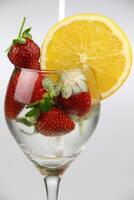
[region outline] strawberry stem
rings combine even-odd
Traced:
[[[24,25],[26,21],[26,17],[24,17],[21,23],[19,30],[18,37],[17,35],[18,38],[21,37],[22,31],[24,27]]]

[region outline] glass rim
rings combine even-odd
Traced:
[[[75,72],[73,73],[78,72],[78,70],[84,71],[88,71],[89,69],[89,67],[85,67],[81,68],[77,67],[79,68],[67,69],[62,69],[64,70],[58,69],[53,69],[55,70],[51,69],[53,70],[43,69],[44,70],[40,69],[32,69],[21,67],[15,66],[14,70],[15,69],[28,71],[35,72],[40,73],[38,72],[43,73],[58,73],[71,72]]]

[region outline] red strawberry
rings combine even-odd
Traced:
[[[35,85],[33,91],[32,97],[30,103],[32,103],[38,101],[42,99],[44,92],[45,94],[45,89],[43,88],[42,83],[43,75],[40,73],[38,73],[38,77],[35,83]]]
[[[14,100],[14,96],[16,88],[17,83],[19,78],[20,72],[21,71],[14,71],[14,72],[9,82],[9,84],[7,90],[5,101],[5,114],[7,118],[12,119],[16,118],[17,116],[23,108],[24,106],[23,104],[19,103]]]
[[[60,95],[58,98],[58,104],[61,105],[61,106],[64,110],[65,111],[69,114],[76,115],[79,117],[83,117],[90,109],[91,105],[91,98],[89,93],[87,92],[82,92],[78,94],[75,94],[71,96],[67,99],[64,98]]]
[[[36,69],[40,69],[38,61],[39,61],[40,55],[40,49],[38,45],[32,40],[32,35],[30,34],[31,28],[27,28],[24,32],[23,29],[26,19],[24,16],[19,32],[19,33],[16,39],[14,39],[9,49],[8,50],[8,57],[12,64],[13,64],[18,67],[25,68]]]
[[[63,111],[58,108],[53,107],[50,111],[46,112],[43,112],[39,117],[37,121],[36,127],[39,132],[46,136],[61,136],[70,132],[75,128],[75,124],[74,123]]]
[[[36,43],[34,43],[34,41],[28,38],[25,38],[25,43],[23,44],[17,43],[13,45],[10,49],[8,53],[8,57],[12,64],[14,64],[16,66],[24,68],[39,69],[39,65],[37,68],[37,64],[40,56],[40,49]]]

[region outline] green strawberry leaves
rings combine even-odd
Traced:
[[[24,44],[26,41],[26,39],[21,37],[18,38],[13,40],[13,45],[19,43],[20,44]]]
[[[25,114],[25,117],[19,118],[16,119],[16,121],[21,123],[29,127],[34,126],[36,123],[38,116],[39,118],[40,112],[38,106],[37,108],[35,107],[33,108]]]
[[[29,127],[33,126],[34,124],[26,118],[25,117],[23,118],[17,118],[16,121],[21,123]]]
[[[32,28],[33,27],[31,27],[27,28],[22,34],[22,37],[25,38],[33,39],[32,38],[32,36],[30,32]]]
[[[40,102],[40,108],[42,112],[48,112],[52,107],[51,97],[49,96],[45,98]]]
[[[53,99],[56,95],[56,92],[55,91],[53,82],[47,77],[46,77],[42,80],[42,84],[44,88],[47,92],[44,96],[40,103],[40,107],[41,111],[46,112],[47,112],[52,108],[53,104],[54,104]]]
[[[34,107],[24,115],[26,116],[22,118],[17,118],[17,120],[16,121],[21,123],[29,127],[33,126],[36,122],[38,117],[39,117],[40,112],[38,107]]]
[[[38,117],[39,115],[39,108],[37,107],[38,108],[35,107],[33,108],[27,113],[26,114],[25,116],[28,117]]]

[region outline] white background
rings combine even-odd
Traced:
[[[118,92],[108,99],[102,102],[102,112],[99,124],[86,149],[70,167],[63,178],[60,190],[60,199],[66,200],[70,199],[85,200],[134,200],[134,116],[134,71],[133,69],[126,83]],[[36,42],[40,44],[49,27],[57,21],[58,17],[58,0],[40,0],[36,1],[30,0],[0,0],[0,200],[40,200],[45,199],[45,190],[42,178],[41,177],[33,165],[25,157],[15,142],[8,130],[4,120],[3,107],[3,102],[7,84],[12,68],[12,66],[9,62],[4,53],[10,42],[17,32],[17,28],[20,20],[23,16],[27,16],[27,25],[33,25],[33,36]],[[67,0],[67,15],[71,15],[75,13],[89,12],[100,13],[108,16],[114,19],[122,28],[127,34],[133,47],[134,45],[134,25],[133,21],[134,15],[134,0],[92,0]]]

